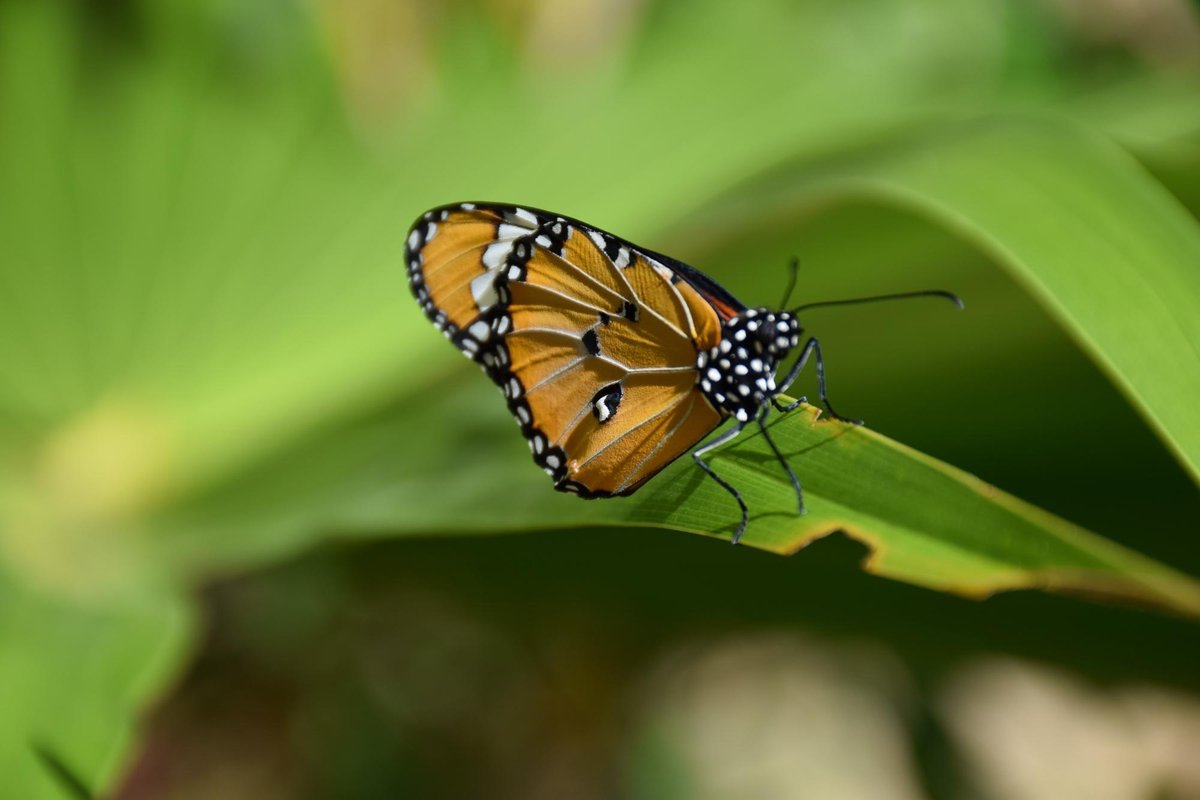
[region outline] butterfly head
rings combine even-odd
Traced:
[[[698,355],[699,386],[715,406],[742,421],[746,421],[777,392],[774,377],[777,366],[799,343],[801,328],[795,316],[788,312],[761,308],[748,309],[724,322],[721,339],[717,346]]]
[[[774,311],[764,308],[746,310],[740,318],[744,318],[744,322],[748,337],[760,352],[776,361],[782,360],[798,345],[801,329],[797,317],[786,311]]]

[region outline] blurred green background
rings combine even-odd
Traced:
[[[32,750],[49,749],[106,797],[884,798],[1200,798],[1200,644],[1194,623],[1154,613],[1023,591],[976,603],[862,574],[862,547],[835,536],[789,559],[663,529],[578,528],[528,458],[493,388],[444,344],[408,296],[401,251],[410,220],[431,205],[467,199],[515,201],[570,214],[701,267],[750,304],[775,304],[798,254],[804,300],[938,286],[962,293],[969,312],[951,319],[903,304],[814,316],[839,408],[893,437],[1188,574],[1200,575],[1200,497],[1186,471],[1066,325],[960,228],[889,197],[804,191],[855,160],[933,144],[957,131],[1042,123],[1114,143],[1114,161],[1174,199],[1193,238],[1200,201],[1200,10],[1186,0],[859,0],[847,3],[693,0],[172,0],[0,1],[0,770],[14,797],[67,797]],[[503,494],[509,505],[559,502],[563,525],[524,531],[489,504]],[[1064,171],[1053,179],[1084,188],[1096,177]],[[1143,213],[1134,196],[1112,231]]]

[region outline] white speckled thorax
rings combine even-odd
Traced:
[[[717,409],[734,417],[740,422],[746,422],[777,393],[774,376],[779,363],[798,345],[800,328],[797,319],[788,312],[777,312],[766,309],[749,309],[723,323],[721,342],[714,348],[699,353],[697,358],[698,382],[700,388]]]

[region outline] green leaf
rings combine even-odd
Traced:
[[[548,490],[546,478],[528,465],[528,457],[489,386],[462,388],[443,382],[441,401],[434,406],[410,400],[312,441],[162,521],[175,532],[162,560],[184,558],[193,569],[200,547],[211,546],[206,567],[272,558],[333,531],[350,536],[403,536],[489,534],[604,524],[652,525],[728,538],[740,517],[734,500],[684,457],[630,498],[586,502]],[[808,407],[772,422],[771,432],[804,484],[808,514],[799,517],[793,487],[761,436],[749,431],[711,457],[711,464],[743,493],[752,517],[743,544],[787,555],[830,533],[841,530],[872,549],[864,568],[877,574],[935,589],[976,597],[1007,589],[1043,588],[1127,599],[1189,615],[1200,615],[1200,583],[1007,494],[955,468],[862,427],[818,419],[816,408]]]
[[[730,499],[683,460],[631,501],[587,504],[548,492],[491,392],[478,377],[458,391],[439,365],[451,362],[404,293],[399,239],[410,216],[437,201],[500,195],[581,214],[638,238],[680,215],[683,202],[791,155],[825,153],[945,110],[998,102],[1009,45],[1002,25],[1013,13],[982,2],[949,13],[942,2],[883,2],[853,12],[776,3],[737,12],[716,1],[658,15],[640,47],[615,38],[609,64],[598,70],[518,68],[529,52],[481,58],[477,39],[512,39],[483,15],[467,15],[461,32],[427,38],[445,57],[444,98],[403,107],[404,133],[372,152],[346,134],[326,57],[279,26],[240,16],[206,26],[208,4],[162,12],[128,62],[81,35],[94,26],[64,5],[5,4],[0,15],[0,153],[0,289],[0,551],[14,578],[0,577],[0,684],[6,687],[0,757],[10,794],[55,796],[30,746],[40,742],[97,788],[113,776],[134,715],[178,664],[192,624],[186,610],[151,588],[213,568],[277,557],[334,533],[452,534],[609,522],[720,530],[737,519]],[[798,415],[776,428],[791,452],[813,446],[797,464],[810,488],[810,517],[790,515],[791,491],[752,436],[716,461],[744,481],[756,515],[748,542],[785,552],[838,523],[880,548],[872,567],[907,580],[973,593],[1034,583],[1117,593],[1194,611],[1191,583],[1015,502],[1001,502],[966,478],[864,432],[808,424]],[[759,188],[749,204],[785,214],[794,197],[885,196],[983,231],[975,240],[1031,264],[1021,239],[1039,220],[1011,190],[989,219],[990,186],[947,191],[920,152],[962,170],[998,168],[1020,141],[991,149],[956,134],[864,151],[852,164],[828,160],[781,177],[781,195]],[[1065,260],[1084,265],[1119,241],[1108,228],[1145,237],[1141,217],[1180,221],[1179,211],[1118,152],[1067,137],[1042,160],[1109,210],[1091,218],[1108,238],[1098,245],[1062,238]],[[1140,83],[1111,125],[1152,141],[1193,123],[1173,99],[1150,116]],[[1150,395],[1125,352],[1112,361],[1165,432],[1195,461],[1185,423],[1169,413],[1188,386],[1168,383],[1166,398]],[[1177,264],[1195,255],[1190,245],[1139,251]],[[931,498],[924,507],[883,490],[911,482]],[[1093,351],[1112,357],[1093,321],[1079,329]],[[291,51],[272,86],[255,67]],[[245,47],[244,32],[268,30],[268,47]],[[438,67],[415,51],[414,74]],[[1172,303],[1193,293],[1165,283]],[[1048,49],[1042,70],[1058,69]]]
[[[751,219],[766,214],[781,218],[832,196],[880,199],[925,211],[996,253],[1042,296],[1053,295],[1052,313],[1063,313],[1078,338],[1116,370],[1143,409],[1153,407],[1161,431],[1186,445],[1193,430],[1182,399],[1197,377],[1192,350],[1176,328],[1193,296],[1186,267],[1196,243],[1195,225],[1134,163],[1101,141],[1060,124],[991,122],[961,127],[812,167],[800,167],[763,181],[695,218],[693,225],[716,238],[752,229]],[[178,534],[169,548],[193,555],[208,545],[219,561],[269,556],[333,530],[398,534],[486,532],[609,522],[665,525],[683,530],[728,535],[737,519],[732,499],[684,458],[630,499],[586,504],[551,494],[527,465],[490,389],[453,390],[440,380],[406,402],[298,447],[162,521]],[[797,518],[791,487],[762,442],[743,441],[718,458],[719,468],[744,491],[753,514],[746,544],[786,553],[839,528],[872,547],[867,569],[912,583],[975,596],[1018,587],[1054,588],[1128,597],[1191,614],[1200,613],[1200,596],[1192,580],[1003,493],[953,468],[865,430],[846,430],[834,423],[800,424],[799,417],[778,424],[777,434],[807,486],[810,514]],[[1160,279],[1171,286],[1171,314],[1157,317]],[[1139,361],[1137,353],[1156,344],[1162,352]],[[1140,201],[1119,216],[1130,196]],[[1159,379],[1158,392],[1141,389]]]
[[[992,119],[955,127],[846,158],[775,171],[708,210],[694,225],[714,237],[741,231],[755,214],[785,215],[834,198],[881,201],[924,214],[988,252],[1047,309],[1142,413],[1194,480],[1200,481],[1200,418],[1194,407],[1200,392],[1200,224],[1126,153],[1086,130],[1058,121]]]
[[[828,534],[841,531],[871,548],[863,567],[873,573],[940,590],[981,597],[1000,590],[1024,588],[1067,590],[1120,596],[1200,616],[1200,583],[1005,493],[971,475],[866,428],[835,421],[818,421],[819,411],[806,405],[804,411],[776,421],[770,428],[785,457],[803,474],[807,515],[796,516],[794,493],[780,466],[761,436],[727,447],[711,464],[743,493],[753,516],[744,543],[787,555]],[[638,498],[618,515],[630,521],[650,521],[690,530],[704,530],[715,519],[736,517],[732,499],[696,470],[676,470],[653,491]]]
[[[69,797],[59,776],[54,774],[38,751],[57,759],[95,793],[103,789],[126,767],[127,747],[135,735],[135,724],[142,709],[165,688],[184,662],[195,626],[190,611],[177,599],[109,609],[86,598],[66,600],[48,595],[5,574],[0,574],[0,682],[5,721],[0,726],[0,763],[6,795],[32,799]]]

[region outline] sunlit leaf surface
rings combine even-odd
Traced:
[[[4,773],[4,792],[13,797],[66,797],[62,785],[36,755],[39,749],[53,756],[96,793],[126,769],[126,748],[135,741],[141,709],[161,695],[187,658],[195,627],[191,609],[179,600],[163,599],[133,607],[103,608],[91,603],[53,599],[7,575],[0,575],[0,690],[5,718],[0,727],[0,768]]]
[[[1200,224],[1128,156],[1092,133],[1054,121],[993,119],[957,126],[822,163],[802,165],[790,172],[776,171],[712,213],[711,224],[738,230],[748,222],[747,212],[779,214],[834,195],[864,198],[895,204],[930,217],[984,249],[1015,275],[1122,389],[1196,481],[1200,481],[1200,418],[1194,408],[1200,385]],[[1037,402],[1036,385],[1021,390],[1023,402]]]
[[[715,467],[744,492],[755,516],[743,541],[775,552],[792,553],[819,537],[839,530],[863,542],[873,551],[864,565],[869,571],[929,587],[976,596],[1011,588],[1069,589],[1128,597],[1200,616],[1200,584],[1021,501],[965,473],[864,428],[833,421],[816,421],[816,409],[809,410],[778,422],[771,429],[781,448],[804,477],[807,515],[797,516],[791,487],[762,438],[725,451],[726,457],[714,460]],[[707,520],[731,517],[732,505],[722,491],[712,491],[700,473],[677,471],[627,513],[631,520],[653,520],[690,529],[701,529]]]

